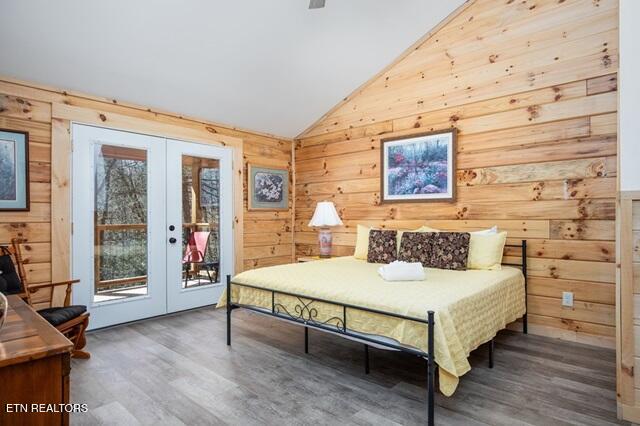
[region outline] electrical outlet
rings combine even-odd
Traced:
[[[573,304],[574,296],[573,292],[563,292],[562,295],[562,305],[568,307],[573,307]]]

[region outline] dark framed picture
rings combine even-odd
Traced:
[[[457,130],[455,128],[442,131],[438,131],[396,138],[381,139],[381,202],[396,202],[455,201],[455,159]]]
[[[28,211],[30,207],[29,202],[29,172],[28,133],[19,131],[0,129],[0,211]]]
[[[252,164],[248,164],[248,210],[288,210],[288,202],[289,174],[288,169],[269,167]]]

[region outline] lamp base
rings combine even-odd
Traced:
[[[319,232],[318,238],[320,249],[320,258],[331,258],[331,251],[332,239],[331,232],[329,228],[321,228]]]

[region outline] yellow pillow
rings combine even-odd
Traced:
[[[470,234],[468,261],[467,265],[468,269],[493,270],[500,270],[507,233],[503,231],[495,234],[480,234],[472,232]]]
[[[354,256],[357,259],[361,259],[366,260],[368,254],[369,232],[372,228],[357,224],[357,228],[356,245],[355,247]]]

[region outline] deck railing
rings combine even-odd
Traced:
[[[101,291],[108,290],[116,286],[120,286],[128,284],[143,283],[147,280],[147,275],[142,275],[130,277],[111,279],[104,280],[100,279],[101,261],[100,253],[104,237],[104,231],[146,230],[148,224],[139,223],[134,224],[97,224],[94,228],[94,243],[95,247],[94,260],[94,269],[96,290]],[[192,223],[182,223],[183,230],[187,229],[191,232],[203,228],[217,228],[217,223],[197,222]]]

